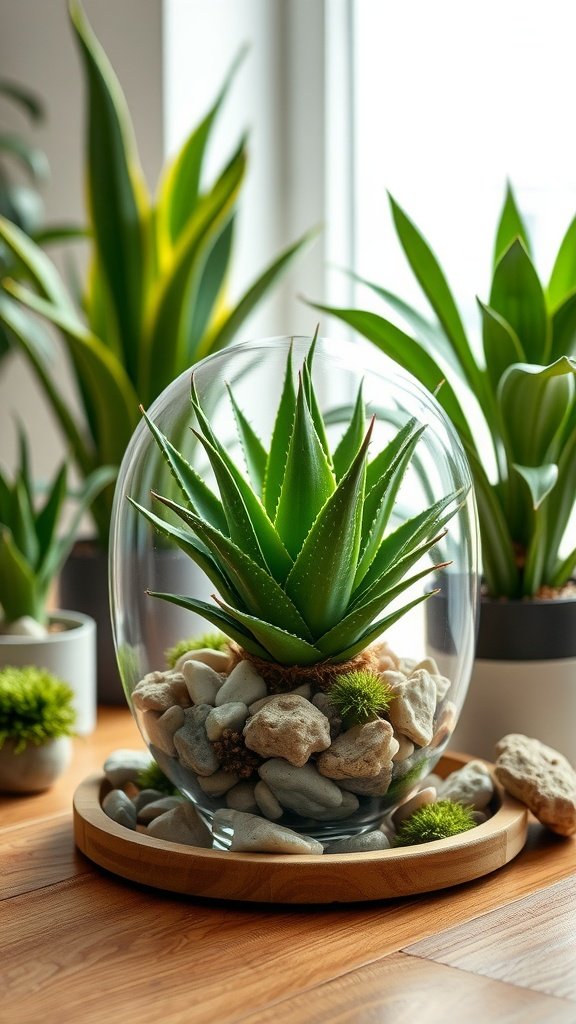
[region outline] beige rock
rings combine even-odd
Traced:
[[[392,758],[397,751],[399,746],[389,722],[379,719],[360,725],[355,726],[338,736],[329,748],[318,758],[317,765],[319,773],[326,777],[335,779],[364,778],[374,778],[380,775],[383,770],[391,766]]]
[[[391,817],[394,826],[397,830],[403,822],[414,814],[420,808],[436,801],[437,797],[437,790],[431,786],[420,790],[400,805],[394,812]]]
[[[386,670],[397,670],[401,661],[385,640],[374,644],[370,649],[376,655],[377,671],[382,672]]]
[[[248,706],[267,695],[267,689],[266,684],[250,661],[244,660],[238,663],[223,683],[216,697],[216,705],[232,702],[242,702]]]
[[[330,731],[328,719],[309,701],[295,693],[279,694],[271,699],[249,720],[244,728],[244,736],[247,747],[265,758],[282,758],[298,768],[306,764],[312,754],[326,749],[330,743]]]
[[[190,659],[184,663],[182,670],[188,692],[192,703],[197,704],[206,704],[215,705],[216,695],[222,684],[222,678],[214,669],[198,660]]]
[[[357,778],[339,779],[338,784],[341,789],[358,795],[373,796],[383,796],[388,792],[392,777],[392,763],[389,764],[376,776],[372,778]]]
[[[151,710],[143,712],[143,723],[149,741],[169,756],[175,756],[176,750],[173,739],[175,732],[183,726],[185,718],[184,709],[179,705],[173,705],[162,714]]]
[[[568,836],[576,833],[576,771],[564,756],[539,741],[520,734],[510,734],[502,738],[496,746],[497,757],[495,771],[497,778],[511,795],[523,802],[542,823],[558,834]]]
[[[182,654],[174,666],[175,670],[182,672],[184,664],[191,659],[202,663],[208,666],[218,673],[226,674],[228,672],[230,663],[230,655],[225,651],[221,651],[210,648],[201,648]]]
[[[454,801],[477,810],[484,810],[488,805],[494,793],[494,785],[490,771],[482,761],[472,760],[449,775],[439,789],[439,799]]]
[[[436,685],[430,673],[424,669],[416,669],[411,675],[400,680],[396,678],[392,680],[388,678],[393,673],[383,673],[394,689],[394,697],[390,705],[389,716],[395,730],[402,733],[419,746],[427,746],[433,738],[433,721],[437,700]]]
[[[457,719],[457,712],[456,707],[452,702],[447,701],[434,724],[434,734],[429,745],[431,749],[433,749],[448,741],[454,730]]]
[[[395,733],[395,738],[399,745],[397,750],[392,759],[395,763],[400,762],[411,756],[415,748],[414,743],[401,733]]]
[[[180,672],[171,671],[167,672],[157,672],[149,673],[141,680],[137,684],[132,693],[132,699],[135,707],[146,710],[166,711],[170,706],[178,705],[185,708],[190,706],[191,702],[184,677]]]

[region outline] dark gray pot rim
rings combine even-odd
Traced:
[[[576,658],[576,598],[510,600],[499,598],[495,599],[483,595],[481,599],[476,657],[488,660],[519,661],[543,661]]]

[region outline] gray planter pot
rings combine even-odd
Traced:
[[[56,611],[49,620],[63,627],[60,631],[47,634],[43,637],[35,637],[0,634],[0,666],[21,666],[34,665],[45,669],[68,684],[73,691],[76,716],[75,731],[82,736],[94,731],[96,720],[96,626],[93,619],[78,612]]]
[[[47,741],[39,746],[29,745],[21,752],[16,754],[13,741],[7,740],[0,750],[0,791],[14,793],[29,793],[40,792],[48,789],[65,770],[70,762],[72,747],[70,737],[59,737]]]

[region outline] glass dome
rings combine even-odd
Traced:
[[[471,477],[460,442],[437,402],[415,381],[356,345],[320,339],[281,337],[236,345],[205,359],[165,388],[134,433],[120,470],[113,509],[110,564],[112,621],[118,662],[127,700],[151,753],[167,775],[213,829],[217,847],[230,844],[229,810],[248,812],[324,842],[373,829],[432,770],[449,741],[465,697],[472,666],[476,634],[478,533]]]

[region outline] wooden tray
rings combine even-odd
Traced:
[[[528,812],[524,806],[512,798],[496,783],[497,811],[485,823],[455,837],[417,846],[366,853],[318,856],[235,853],[202,849],[168,842],[134,832],[112,821],[101,809],[101,800],[110,787],[103,776],[95,775],[88,778],[77,788],[74,798],[74,827],[76,846],[90,859],[101,867],[126,879],[167,891],[212,898],[261,902],[311,904],[389,899],[453,886],[485,875],[503,866],[519,853],[526,841]],[[434,770],[444,777],[471,759],[464,755],[447,753]]]

